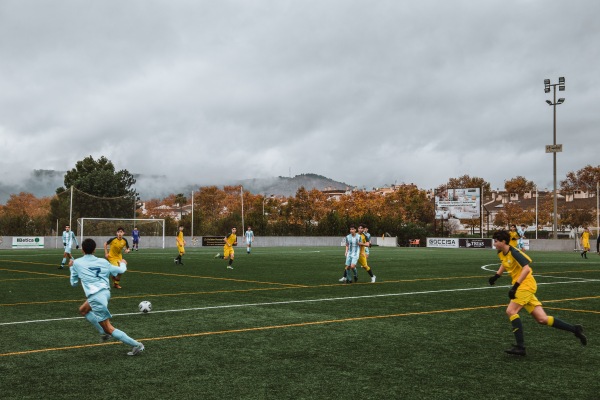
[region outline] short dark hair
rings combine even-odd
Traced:
[[[96,247],[96,243],[93,239],[89,238],[85,238],[87,239],[84,239],[81,246],[84,253],[87,254],[91,254],[95,251]]]
[[[349,226],[349,229],[356,229],[356,226],[352,224],[352,225]]]
[[[494,239],[501,242],[505,242],[505,244],[509,244],[510,240],[510,236],[508,232],[504,230],[500,230],[502,231],[498,231],[493,234],[493,239]]]
[[[117,233],[119,231],[123,231],[124,233],[124,229],[122,227],[118,227],[117,229]]]
[[[362,223],[358,225],[358,227],[367,228],[366,224]]]

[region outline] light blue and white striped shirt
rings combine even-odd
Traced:
[[[74,233],[75,232],[68,230],[70,231],[64,231],[62,235],[62,239],[64,244],[65,244],[65,247],[71,248],[74,241],[76,245],[80,245],[79,244]]]
[[[348,247],[348,255],[358,257],[358,256],[360,252],[360,247],[358,243],[362,242],[361,241],[361,236],[357,234],[354,235],[350,234],[346,236],[346,244]]]

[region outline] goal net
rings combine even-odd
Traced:
[[[84,237],[98,237],[107,238],[114,237],[119,226],[124,229],[125,233],[124,237],[127,239],[131,247],[131,236],[133,229],[137,227],[140,234],[140,243],[143,243],[142,247],[158,247],[165,248],[165,219],[139,219],[103,218],[84,218],[77,218],[78,230],[80,237],[80,243]]]

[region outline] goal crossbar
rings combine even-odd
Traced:
[[[153,218],[149,219],[139,218],[107,218],[89,217],[77,218],[78,225],[80,226],[80,242],[84,241],[83,240],[84,230],[84,225],[85,221],[115,221],[132,222],[134,226],[138,223],[159,223],[162,227],[162,248],[165,248],[165,219],[157,219]]]

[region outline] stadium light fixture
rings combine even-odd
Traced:
[[[554,182],[553,209],[553,239],[558,239],[558,234],[557,215],[558,211],[557,202],[557,166],[556,168],[557,160],[557,151],[560,151],[556,145],[556,106],[564,103],[565,98],[556,99],[556,87],[558,86],[560,92],[565,90],[565,77],[558,77],[558,84],[552,84],[549,79],[544,79],[544,92],[549,93],[553,87],[553,101],[547,100],[545,101],[551,106],[553,106],[553,145],[552,149],[553,159],[553,178]]]
[[[545,93],[549,93],[551,89],[550,88],[550,79],[545,79],[544,81],[545,89]]]

